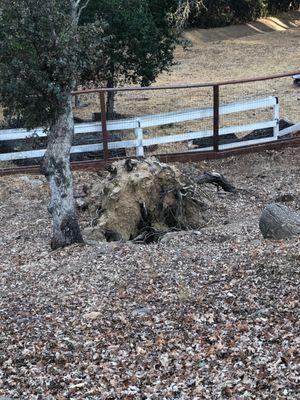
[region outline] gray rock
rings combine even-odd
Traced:
[[[151,312],[150,308],[146,307],[140,307],[142,308],[138,308],[132,311],[132,316],[135,317],[140,317],[145,316],[150,314]]]
[[[263,211],[260,219],[259,226],[262,234],[264,238],[275,239],[279,240],[293,237],[294,236],[300,235],[300,217],[297,213],[290,211],[285,205],[274,203],[267,206]]]

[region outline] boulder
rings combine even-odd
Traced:
[[[284,205],[276,203],[274,203],[267,206],[263,211],[260,219],[259,226],[262,234],[264,238],[274,239],[279,240],[289,238],[296,236],[300,234],[300,216],[296,213],[289,210],[289,208]]]

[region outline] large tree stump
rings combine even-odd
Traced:
[[[198,198],[197,194],[187,178],[177,167],[160,162],[154,157],[141,160],[121,160],[114,163],[106,169],[111,173],[103,180],[95,182],[88,193],[86,205],[93,220],[93,229],[86,230],[87,237],[93,240],[102,234],[108,242],[121,240],[148,243],[155,241],[167,232],[177,230],[198,229],[206,224],[208,219],[202,199]]]
[[[285,206],[281,204],[274,203],[267,206],[263,211],[260,219],[259,226],[264,238],[277,239],[277,240],[289,238],[296,236],[300,234],[300,216],[296,213],[291,211]]]

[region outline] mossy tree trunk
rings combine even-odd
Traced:
[[[52,249],[65,247],[74,243],[82,243],[83,240],[76,215],[76,210],[73,192],[73,181],[70,164],[70,153],[74,132],[74,127],[72,107],[72,101],[71,94],[66,96],[67,100],[62,111],[50,127],[47,150],[44,158],[43,169],[49,183],[51,192],[51,202],[49,208],[53,221],[53,236],[51,244]]]

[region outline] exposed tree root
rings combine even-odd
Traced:
[[[136,243],[148,243],[157,241],[166,233],[172,231],[199,229],[207,224],[209,217],[207,210],[208,197],[205,192],[206,188],[199,188],[199,184],[211,183],[229,192],[234,192],[235,188],[219,173],[207,173],[192,180],[175,166],[159,162],[155,157],[143,160],[128,160],[115,162],[108,170],[109,174],[106,179],[97,182],[87,195],[87,206],[93,222],[87,233],[94,238],[106,239],[107,241],[130,240]]]

